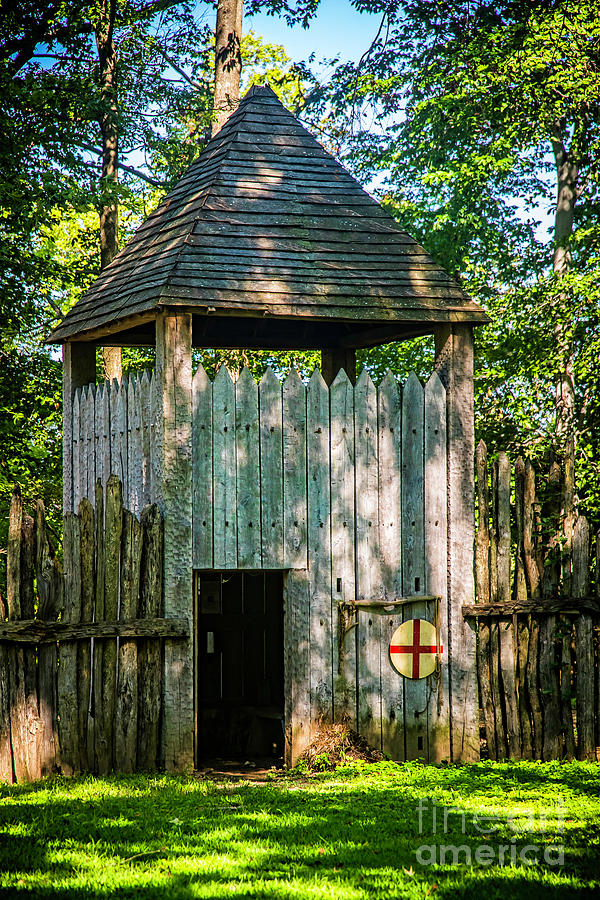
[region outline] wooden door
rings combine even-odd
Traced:
[[[228,758],[280,756],[283,750],[283,578],[281,572],[210,571],[196,574],[196,653],[197,741],[199,758]]]

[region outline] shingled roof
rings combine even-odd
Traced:
[[[196,342],[208,346],[272,346],[276,329],[284,347],[287,321],[290,346],[323,346],[335,343],[343,325],[347,345],[362,346],[395,336],[430,331],[433,323],[462,321],[487,322],[486,314],[464,292],[317,141],[280,102],[269,87],[253,87],[176,186],[55,329],[47,341],[96,338],[120,332],[121,339],[150,328],[159,308],[183,307],[203,318],[195,330]],[[238,345],[235,326],[242,322]],[[248,317],[259,319],[252,328]]]

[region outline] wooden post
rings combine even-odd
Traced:
[[[325,349],[321,350],[321,370],[323,378],[327,385],[331,386],[339,371],[343,369],[353,385],[356,383],[356,352],[354,348],[347,349]]]
[[[73,412],[72,407],[76,390],[91,382],[95,382],[96,376],[96,348],[94,344],[81,342],[68,342],[63,345],[63,513],[74,512],[73,483]]]
[[[577,669],[576,698],[577,730],[578,738],[577,755],[580,760],[596,760],[594,709],[594,668],[593,623],[591,615],[582,612],[578,617],[575,624]],[[589,560],[590,538],[589,526],[585,517],[579,517],[574,529],[573,540],[573,566],[572,585],[574,597],[585,597],[589,592]]]
[[[474,602],[473,558],[474,496],[473,338],[471,325],[460,325],[440,326],[435,333],[435,368],[447,390],[448,506],[448,587],[449,671],[451,742],[452,760],[466,762],[479,759],[479,735],[475,637],[473,621],[464,621],[460,605]]]
[[[156,381],[158,417],[158,500],[164,519],[164,614],[168,617],[180,617],[188,620],[190,641],[165,641],[164,670],[164,761],[167,771],[183,771],[193,766],[194,736],[193,662],[192,527],[192,448],[191,444],[192,396],[191,314],[166,312],[158,316],[156,323]]]

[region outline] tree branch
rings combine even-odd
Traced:
[[[163,183],[151,177],[135,167],[123,163],[119,161],[117,164],[118,168],[131,174],[139,178],[156,187],[162,187]],[[81,143],[77,145],[83,150],[93,153],[99,157],[102,157],[103,153],[101,149],[85,143]]]

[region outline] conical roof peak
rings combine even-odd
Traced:
[[[49,340],[56,341],[128,328],[131,321],[150,321],[163,306],[183,307],[199,315],[262,318],[269,317],[328,323],[354,335],[359,327],[387,326],[386,334],[405,333],[404,322],[414,331],[430,330],[431,322],[487,320],[485,314],[360,185],[282,104],[269,85],[251,87],[219,132],[210,141],[170,193],[54,331]],[[319,346],[320,335],[306,345]],[[261,334],[262,345],[274,346]]]

